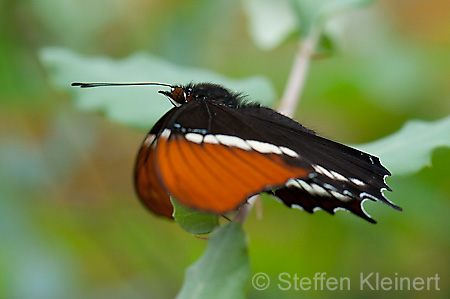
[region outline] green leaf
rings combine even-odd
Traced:
[[[326,3],[323,8],[323,15],[326,16],[330,17],[338,13],[348,10],[363,7],[371,4],[375,1],[373,0],[325,0]],[[307,1],[305,0],[300,0],[303,1]]]
[[[218,226],[218,219],[219,215],[215,214],[206,213],[199,211],[187,208],[182,205],[175,200],[171,198],[171,201],[174,208],[173,216],[176,222],[186,231],[193,234],[204,234],[212,232],[214,228]]]
[[[247,253],[247,248],[244,231],[237,222],[231,222],[227,225],[221,227],[212,233],[207,249],[199,259],[187,269],[183,286],[177,298],[181,299],[185,298],[208,299],[212,298],[219,299],[231,299],[244,298],[244,293],[246,286],[249,281],[251,272],[250,264]]]
[[[311,27],[319,23],[323,23],[338,13],[347,10],[370,4],[374,0],[317,0],[313,1],[307,0],[292,0],[298,17],[300,21],[300,25],[301,31],[305,34],[310,31]]]
[[[374,0],[282,0],[278,1],[268,0],[244,0],[244,8],[248,18],[249,32],[256,45],[262,49],[267,50],[273,49],[280,44],[291,34],[298,31],[305,35],[309,32],[314,25],[322,24],[335,15],[343,11],[370,4]]]
[[[292,9],[291,0],[281,0],[277,1],[269,0],[244,0],[244,9],[247,15],[250,35],[257,46],[264,50],[269,50],[274,48],[283,42],[289,34],[295,31],[298,27],[298,20]]]
[[[270,107],[276,98],[274,90],[271,84],[266,78],[257,76],[240,79],[232,79],[205,69],[175,65],[161,58],[145,53],[136,53],[119,61],[105,57],[91,57],[83,56],[64,48],[46,48],[41,51],[40,56],[42,62],[49,72],[51,81],[59,88],[67,90],[74,94],[78,108],[94,111],[104,111],[110,119],[138,128],[147,129],[152,125],[168,110],[172,107],[168,100],[156,92],[165,87],[107,87],[87,89],[74,88],[69,85],[73,82],[155,82],[173,84],[185,84],[191,82],[211,82],[221,84],[234,91],[240,91],[249,96],[249,99]]]
[[[440,120],[429,122],[417,120],[413,120],[406,123],[400,130],[393,134],[379,140],[369,143],[361,145],[355,147],[367,152],[378,155],[383,164],[395,175],[402,175],[415,173],[427,166],[431,166],[431,158],[433,150],[439,147],[450,147],[450,116]]]

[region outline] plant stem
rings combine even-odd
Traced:
[[[278,111],[283,114],[288,116],[292,116],[295,114],[296,108],[300,100],[300,96],[303,90],[305,83],[308,69],[311,58],[314,53],[320,34],[317,27],[313,26],[305,39],[301,40],[285,89],[281,102],[278,108]]]
[[[240,208],[238,212],[236,214],[233,220],[241,224],[241,226],[244,222],[248,214],[251,210],[258,199],[259,197],[259,195],[255,195],[251,197],[248,200],[247,204],[246,204]]]
[[[314,52],[319,39],[320,33],[317,27],[313,26],[306,38],[300,41],[299,49],[296,54],[292,68],[285,89],[278,111],[283,114],[289,116],[293,116],[300,100],[300,96],[303,90],[305,83],[310,60]],[[242,206],[236,214],[233,220],[241,224],[243,224],[247,216],[258,199],[259,195],[255,195],[250,197],[246,205]]]

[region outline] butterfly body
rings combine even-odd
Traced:
[[[158,121],[146,137],[139,152],[135,169],[135,184],[137,192],[143,203],[155,214],[172,218],[172,209],[169,194],[185,206],[207,212],[222,214],[238,209],[251,195],[266,192],[276,197],[289,207],[297,207],[311,213],[319,208],[333,214],[340,209],[345,209],[371,222],[376,222],[363,210],[362,203],[368,199],[383,202],[397,209],[401,209],[383,197],[382,190],[390,190],[383,179],[391,174],[381,164],[377,157],[329,140],[317,135],[297,122],[269,108],[245,101],[240,93],[234,93],[218,85],[206,83],[172,86],[170,91],[161,91],[175,106]]]

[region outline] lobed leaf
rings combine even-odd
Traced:
[[[156,92],[164,87],[142,87],[137,86],[123,87],[108,87],[85,89],[76,88],[69,85],[73,82],[154,82],[172,84],[185,84],[191,82],[211,82],[221,84],[234,91],[241,91],[245,94],[250,95],[251,100],[270,106],[276,98],[274,89],[268,79],[260,76],[240,79],[232,79],[205,69],[175,65],[161,58],[145,53],[136,53],[124,59],[116,60],[106,57],[87,57],[64,48],[46,48],[41,51],[40,56],[42,62],[49,72],[51,81],[59,88],[67,90],[74,94],[77,106],[82,109],[94,111],[103,111],[111,119],[130,126],[145,129],[149,128],[168,110],[173,107],[169,101]]]
[[[431,166],[431,159],[433,150],[439,147],[450,147],[450,115],[443,119],[429,122],[418,120],[409,121],[398,131],[382,139],[369,143],[360,145],[356,147],[364,151],[378,155],[383,164],[395,175],[401,175],[412,174],[427,166]]]

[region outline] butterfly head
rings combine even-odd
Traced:
[[[171,90],[169,91],[160,91],[158,92],[166,96],[171,102],[174,106],[178,107],[185,103],[186,103],[192,99],[192,87],[188,86],[171,86]]]
[[[158,92],[168,97],[171,102],[177,107],[192,100],[202,100],[209,101],[225,105],[230,107],[234,107],[238,106],[241,98],[241,94],[232,93],[227,89],[221,86],[216,84],[206,83],[202,83],[198,84],[190,84],[183,86],[171,86],[171,91],[160,91]]]

